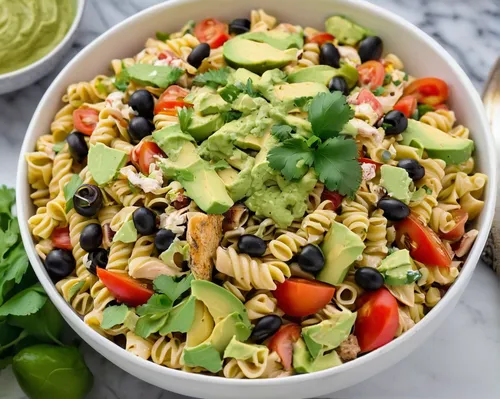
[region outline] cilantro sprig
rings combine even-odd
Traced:
[[[337,191],[342,195],[353,196],[361,184],[361,168],[357,160],[357,149],[355,141],[338,136],[343,127],[354,115],[344,96],[339,92],[332,93],[321,93],[315,96],[310,103],[308,114],[308,119],[312,126],[313,136],[308,139],[292,136],[293,128],[287,125],[279,124],[272,127],[271,132],[281,143],[269,151],[267,160],[272,168],[281,172],[285,178],[290,180],[299,179],[306,174],[309,167],[314,167],[320,181],[324,183],[328,190]],[[306,99],[298,101],[301,105],[307,103]]]
[[[204,73],[196,75],[193,81],[194,84],[203,86],[204,85],[215,88],[219,86],[226,86],[228,77],[230,73],[229,68],[224,68],[217,70],[210,70]]]
[[[246,84],[239,82],[234,83],[236,84],[230,84],[225,86],[219,93],[222,98],[227,102],[231,103],[235,101],[238,96],[243,93],[255,98],[260,96],[260,93],[254,89],[253,84],[251,79],[249,78]]]

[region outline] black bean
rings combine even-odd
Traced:
[[[402,202],[394,198],[386,197],[380,199],[378,203],[378,208],[384,210],[383,216],[389,220],[395,222],[403,220],[409,216],[410,210],[408,206]]]
[[[238,248],[241,253],[245,253],[251,256],[258,257],[262,256],[265,252],[267,248],[266,242],[261,238],[250,234],[246,234],[248,235],[243,235],[239,238],[238,243]]]
[[[78,214],[88,217],[92,217],[96,215],[101,208],[103,199],[102,197],[102,193],[99,187],[89,184],[82,184],[77,190],[73,197],[73,202],[75,210]]]
[[[193,66],[193,67],[198,68],[201,64],[205,58],[209,57],[210,53],[210,48],[209,44],[205,43],[201,43],[194,48],[187,58],[187,62]]]
[[[374,291],[380,289],[384,284],[384,279],[381,273],[377,269],[370,267],[362,267],[357,269],[355,273],[355,280],[358,285],[363,289],[369,291]]]
[[[96,223],[92,223],[84,227],[80,235],[80,245],[85,251],[90,252],[95,250],[100,247],[103,238],[103,234],[102,229],[100,224]]]
[[[341,76],[335,76],[330,80],[328,89],[329,88],[330,92],[340,91],[343,95],[347,96],[349,93],[349,88],[347,83],[345,79]]]
[[[360,42],[358,49],[358,53],[360,57],[362,63],[371,60],[377,60],[381,58],[383,50],[383,43],[380,37],[376,36],[369,36]]]
[[[414,181],[416,181],[422,179],[425,175],[425,169],[417,160],[408,158],[406,158],[399,161],[397,166],[404,169],[408,172],[409,177]]]
[[[250,340],[257,343],[261,343],[262,342],[273,335],[278,331],[282,324],[282,320],[279,316],[275,315],[268,315],[261,318],[257,321],[250,337]]]
[[[323,253],[319,247],[313,244],[309,244],[302,248],[301,253],[297,256],[297,261],[301,269],[307,272],[315,274],[322,270],[325,264],[325,259]]]
[[[54,249],[48,253],[44,263],[46,269],[49,275],[53,280],[58,281],[66,277],[72,273],[75,269],[76,263],[71,251],[63,249]]]
[[[134,92],[131,96],[127,104],[132,107],[136,111],[137,111],[139,115],[147,119],[152,119],[154,114],[154,108],[155,104],[154,99],[151,93],[146,90],[142,89]]]
[[[335,68],[340,68],[340,54],[337,48],[331,43],[326,43],[321,46],[319,60],[321,65],[327,65],[331,66]]]
[[[88,154],[88,147],[84,137],[84,134],[77,131],[74,131],[68,135],[66,139],[67,143],[68,143],[69,151],[71,155],[76,162],[80,163],[84,161]]]
[[[139,234],[145,235],[149,235],[155,233],[156,229],[157,219],[155,213],[149,209],[144,207],[141,207],[134,211],[132,216],[135,228]]]
[[[397,110],[392,110],[385,115],[383,119],[382,125],[384,128],[386,135],[395,135],[399,134],[403,132],[407,129],[408,123],[407,117],[401,112]]]

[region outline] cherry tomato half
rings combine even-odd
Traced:
[[[328,33],[324,32],[320,32],[305,41],[308,43],[316,43],[320,46],[328,42],[332,42],[335,38],[334,36]]]
[[[438,78],[429,77],[427,78],[422,78],[414,80],[405,90],[403,95],[415,95],[418,102],[434,106],[446,102],[449,94],[448,86],[446,82]]]
[[[324,189],[321,196],[321,200],[323,201],[328,200],[331,202],[332,206],[332,210],[337,210],[341,204],[342,200],[343,200],[344,196],[339,193],[335,191],[331,191],[326,189]]]
[[[277,284],[277,289],[272,292],[277,300],[278,306],[284,313],[290,316],[302,317],[316,313],[332,300],[335,291],[335,287],[318,281],[312,281],[300,278],[293,277],[286,280],[282,283]]]
[[[393,109],[401,112],[408,118],[410,118],[414,113],[417,107],[417,101],[416,97],[412,95],[402,97],[394,106]]]
[[[382,86],[384,81],[385,75],[385,70],[383,64],[375,60],[371,60],[364,63],[357,67],[358,72],[359,76],[359,83],[363,86],[368,86],[372,90],[376,89],[377,87]]]
[[[212,49],[215,49],[223,45],[226,41],[230,39],[228,32],[228,25],[221,22],[213,18],[207,18],[196,25],[194,31],[195,35],[200,42],[204,42],[209,44]]]
[[[152,290],[146,287],[136,280],[123,273],[112,272],[99,267],[97,269],[97,274],[99,278],[117,301],[124,303],[129,306],[136,307],[145,304],[154,293]]]
[[[390,342],[395,337],[399,322],[397,301],[386,288],[381,288],[376,291],[367,293],[361,296],[359,300],[360,307],[358,309],[354,332],[358,340],[360,346],[361,352],[368,352],[376,349]]]
[[[69,227],[61,227],[53,230],[51,237],[52,243],[55,248],[65,249],[70,250],[72,249],[72,246],[69,233]]]
[[[457,209],[450,212],[456,224],[453,229],[446,233],[439,233],[439,236],[443,239],[451,241],[457,241],[464,235],[465,231],[465,224],[468,219],[468,214],[465,210],[461,209]]]
[[[450,267],[452,260],[441,240],[434,231],[421,223],[416,216],[410,214],[407,218],[402,221],[395,224],[398,243],[404,242],[406,247],[408,247],[411,256],[416,260],[430,266],[446,267]]]
[[[383,109],[383,107],[380,102],[379,102],[371,91],[365,88],[363,88],[359,93],[356,101],[358,105],[361,104],[366,103],[370,105],[373,110],[379,117],[380,118],[384,114]]]
[[[136,165],[143,174],[149,175],[149,170],[152,163],[156,162],[156,156],[165,157],[165,153],[160,149],[156,143],[148,141],[143,141],[133,148],[131,157],[132,162]]]
[[[155,106],[154,112],[155,114],[164,113],[170,115],[176,115],[177,113],[176,107],[192,107],[192,104],[187,103],[182,100],[189,94],[189,91],[177,85],[172,85],[167,88],[162,94],[157,102]]]
[[[98,121],[98,111],[91,109],[78,109],[73,112],[73,123],[76,130],[86,135],[90,136],[93,132]]]
[[[283,325],[271,338],[267,345],[270,350],[277,352],[285,369],[286,370],[290,370],[292,366],[293,350],[293,345],[300,337],[301,333],[301,329],[299,325],[291,323],[291,324]]]

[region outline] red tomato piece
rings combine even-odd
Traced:
[[[165,90],[160,97],[155,106],[154,114],[164,113],[170,115],[177,115],[176,107],[192,107],[192,104],[187,103],[182,100],[189,94],[189,91],[181,87],[176,85],[172,85]]]
[[[384,114],[383,110],[383,106],[381,104],[370,90],[363,88],[359,93],[356,102],[358,105],[361,104],[368,103],[376,114],[380,117]]]
[[[132,162],[136,165],[143,174],[149,175],[150,165],[156,161],[157,156],[161,157],[165,157],[165,153],[160,149],[156,143],[148,141],[143,141],[133,148],[131,157]]]
[[[52,243],[55,248],[65,249],[70,250],[73,248],[71,242],[69,232],[69,227],[61,227],[53,230],[51,237]]]
[[[86,135],[90,136],[93,132],[98,121],[98,111],[91,109],[78,109],[73,112],[73,123],[76,130]]]
[[[375,60],[371,60],[364,63],[357,67],[358,72],[359,76],[359,81],[360,85],[364,86],[368,86],[371,90],[375,90],[377,87],[382,86],[384,81],[385,75],[385,70],[383,64]]]
[[[223,45],[226,41],[230,39],[228,32],[228,25],[221,22],[213,18],[207,18],[196,25],[194,31],[195,35],[200,42],[204,42],[209,44],[212,49],[215,49]]]
[[[299,325],[291,323],[291,324],[283,325],[271,338],[267,345],[270,350],[277,352],[285,369],[286,370],[290,370],[292,366],[293,348],[293,343],[297,341],[300,337],[301,333],[301,329]]]
[[[446,233],[439,233],[439,236],[443,239],[450,241],[457,241],[464,235],[465,231],[465,224],[468,219],[468,214],[465,210],[461,209],[455,209],[450,212],[453,217],[453,219],[456,223],[453,229]]]
[[[388,343],[394,338],[399,324],[398,309],[397,301],[388,290],[384,288],[380,288],[379,290],[362,295],[359,300],[360,308],[358,308],[354,331],[362,352],[368,352],[376,349]]]
[[[427,265],[442,267],[450,267],[452,260],[444,245],[435,232],[428,227],[423,225],[416,216],[412,214],[402,221],[395,224],[396,232],[398,237],[397,242],[404,242],[410,252],[412,258]]]
[[[317,34],[306,40],[307,43],[316,43],[320,46],[328,42],[332,42],[335,38],[334,36],[328,33],[324,32],[321,32]]]
[[[124,303],[129,306],[136,307],[145,304],[154,293],[153,291],[134,279],[123,273],[112,272],[98,267],[97,270],[97,274],[99,278],[117,301]]]
[[[329,200],[332,204],[332,210],[337,210],[341,204],[342,200],[343,200],[344,196],[339,193],[335,191],[331,191],[326,189],[324,189],[322,193],[321,198],[322,201]]]
[[[407,96],[405,96],[400,99],[395,105],[393,109],[401,112],[408,118],[410,118],[414,113],[417,107],[417,100],[415,96],[411,95]]]
[[[379,170],[382,165],[382,163],[380,163],[368,158],[361,157],[357,159],[359,163],[364,163],[371,164],[375,165],[377,171],[378,170]]]
[[[335,291],[335,287],[318,281],[312,281],[300,278],[293,277],[286,280],[282,283],[277,283],[277,289],[272,292],[277,300],[278,306],[284,313],[290,316],[301,317],[307,316],[315,313],[321,309],[332,300]]]
[[[441,110],[439,109],[443,110],[448,111],[449,109],[447,105],[445,104],[437,104],[439,105],[435,105],[434,108],[436,110]]]
[[[403,95],[415,95],[418,102],[434,106],[446,102],[449,94],[448,86],[446,82],[438,78],[429,77],[427,78],[422,78],[414,80],[405,90]]]

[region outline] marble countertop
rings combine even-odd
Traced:
[[[327,396],[334,399],[377,398],[447,398],[454,399],[469,398],[492,399],[500,397],[499,371],[500,367],[500,279],[484,265],[480,264],[459,304],[437,332],[422,346],[398,364],[374,377],[348,389]],[[435,38],[458,60],[477,88],[481,91],[489,71],[500,52],[500,0],[371,0],[376,3],[398,14],[417,25]],[[58,71],[26,89],[0,97],[0,183],[13,186],[15,181],[15,168],[23,137],[31,117],[41,97]],[[84,344],[83,348],[88,363],[95,377],[95,386],[88,398],[95,399],[137,399],[144,398],[171,399],[183,397],[159,389],[137,379],[112,364]],[[75,43],[66,58],[68,60],[101,33],[125,18],[162,0],[88,0],[87,8]],[[20,399],[24,397],[8,370],[0,375],[0,399]]]

